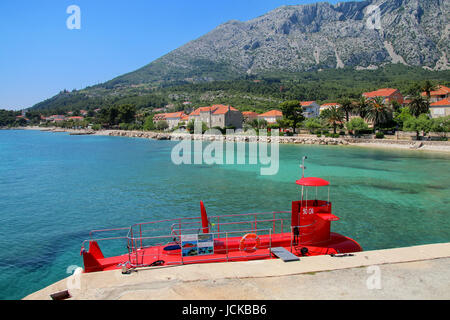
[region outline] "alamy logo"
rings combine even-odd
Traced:
[[[233,165],[231,164],[245,165],[248,157],[248,164],[253,165],[261,164],[260,175],[276,175],[279,170],[279,130],[272,130],[270,138],[265,130],[260,130],[259,135],[253,130],[245,131],[228,129],[224,137],[219,130],[211,129],[202,134],[201,123],[196,123],[194,129],[194,136],[178,132],[172,133],[172,140],[182,140],[172,149],[171,156],[172,162],[176,165],[205,164],[209,165],[218,164],[222,164]],[[235,145],[234,141],[244,141],[245,139],[249,142],[248,145],[249,152],[247,157],[245,143],[238,143]],[[203,147],[203,141],[208,141],[209,143],[204,149]],[[270,146],[270,156],[269,153],[269,144]]]
[[[68,267],[67,266],[66,273],[72,275],[67,278],[67,281],[66,283],[69,290],[77,290],[81,289],[81,275],[83,271],[84,270],[80,267],[76,265],[72,265]]]
[[[381,282],[381,270],[379,266],[369,266],[367,269],[367,274],[372,274],[367,278],[366,283],[366,285],[369,290],[378,290],[382,289]]]
[[[81,11],[79,6],[75,5],[71,5],[67,8],[66,13],[71,15],[66,19],[66,25],[69,30],[72,30],[77,29],[77,30],[81,29]]]

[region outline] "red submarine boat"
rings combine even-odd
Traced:
[[[303,256],[329,255],[340,256],[364,250],[355,240],[330,231],[331,222],[340,220],[332,212],[332,205],[329,199],[329,182],[323,179],[314,177],[304,177],[304,161],[307,157],[303,157],[303,164],[299,167],[303,169],[302,179],[295,181],[300,190],[299,200],[291,202],[291,211],[287,211],[241,214],[213,216],[208,217],[204,204],[200,202],[201,217],[177,218],[136,224],[126,228],[98,230],[91,231],[89,240],[83,242],[81,250],[85,273],[119,269],[126,270],[145,267],[178,265],[187,264],[254,260],[280,258],[286,261],[294,261]],[[317,199],[318,189],[328,187],[328,201]],[[308,199],[308,193],[313,188],[314,199]],[[102,252],[99,246],[104,243],[109,243]],[[122,252],[118,256],[113,253],[118,250]]]

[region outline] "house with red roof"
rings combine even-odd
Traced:
[[[25,121],[29,122],[30,120],[23,115],[18,115],[17,117],[16,115],[16,120],[24,119]]]
[[[243,116],[241,112],[233,107],[228,105],[214,105],[209,107],[202,107],[198,108],[192,112],[189,116],[189,120],[200,121],[206,123],[209,128],[218,127],[222,128],[229,127],[234,127],[238,129],[242,128]]]
[[[63,115],[51,115],[53,116],[46,117],[45,120],[47,121],[56,122],[60,122],[65,121],[65,116]]]
[[[449,88],[445,86],[441,85],[437,87],[437,90],[433,91],[430,92],[430,101],[431,103],[440,101],[445,99],[450,98],[450,88]],[[427,96],[427,93],[426,92],[422,92],[421,95],[425,97]]]
[[[430,113],[433,119],[434,118],[449,116],[450,114],[450,98],[446,98],[436,102],[431,103],[430,106]]]
[[[258,115],[258,119],[267,121],[268,124],[274,124],[278,122],[276,121],[283,118],[283,113],[279,110],[272,110],[265,113]]]
[[[334,102],[330,103],[327,103],[320,105],[320,109],[319,111],[320,113],[325,110],[329,109],[333,107],[339,108],[342,106],[338,103]]]
[[[303,101],[301,102],[300,103],[300,107],[301,106],[303,110],[303,114],[305,118],[314,118],[319,116],[320,112],[320,105],[318,104],[314,101]]]
[[[255,112],[249,111],[244,111],[246,112],[242,112],[242,113],[244,120],[245,121],[249,122],[254,120],[257,119],[258,119],[259,114]]]
[[[393,102],[393,101],[397,101],[399,104],[403,104],[404,99],[402,95],[398,89],[387,88],[383,88],[375,91],[362,93],[362,96],[368,99],[373,99],[379,97],[383,98],[383,103],[385,104],[389,104]]]
[[[68,120],[80,121],[84,120],[84,117],[80,116],[74,116],[66,118]]]
[[[163,113],[154,115],[153,120],[154,123],[161,121],[167,121],[168,125],[169,125],[169,129],[173,129],[173,128],[177,127],[180,122],[184,121],[186,121],[182,119],[186,119],[187,115],[184,112],[180,111],[182,112],[167,113]]]

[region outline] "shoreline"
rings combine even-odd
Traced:
[[[279,136],[279,144],[322,145],[347,146],[387,150],[399,150],[444,153],[450,154],[450,141],[423,141],[407,140],[367,139],[347,137],[343,138],[328,138],[305,134],[291,137],[285,136]],[[86,129],[65,129],[53,127],[46,128],[38,127],[19,127],[5,130],[33,130],[47,132],[66,132],[72,135],[114,136],[121,137],[140,138],[156,140],[169,140],[178,141],[189,136],[192,140],[215,141],[223,140],[229,142],[249,142],[250,139],[255,142],[271,142],[271,137],[251,137],[242,135],[230,136],[198,135],[192,135],[185,133],[180,133],[176,134],[150,131],[103,130],[97,131]]]

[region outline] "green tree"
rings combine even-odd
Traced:
[[[266,120],[264,119],[253,119],[250,123],[250,124],[254,129],[258,129],[267,128],[268,124]]]
[[[351,131],[355,134],[353,135],[360,135],[358,134],[362,131],[368,130],[368,125],[364,120],[364,119],[360,117],[356,117],[347,122],[346,125],[347,130]]]
[[[120,105],[118,108],[118,122],[121,123],[130,123],[134,122],[136,113],[136,107],[132,105],[128,104],[124,104],[126,105]]]
[[[309,130],[311,134],[312,134],[316,133],[314,132],[322,128],[322,123],[316,118],[308,118],[304,123],[304,127]]]
[[[375,98],[370,100],[369,103],[369,108],[366,117],[369,120],[373,121],[374,125],[374,129],[378,128],[380,125],[385,123],[389,121],[389,120],[392,116],[392,111],[390,107],[384,103],[383,98],[381,97],[377,97]]]
[[[296,100],[290,100],[284,102],[280,104],[280,108],[283,113],[284,118],[288,120],[292,121],[293,130],[295,131],[297,127],[297,124],[302,122],[305,119],[303,115],[303,110],[301,106],[300,107],[300,102]]]
[[[282,119],[277,119],[277,123],[279,127],[280,128],[284,129],[291,128],[293,126],[293,122],[292,121],[287,119],[283,117]]]
[[[110,126],[112,126],[118,124],[118,115],[119,113],[118,108],[113,106],[113,107],[108,108],[106,111],[106,121],[105,123]]]
[[[402,105],[396,100],[393,100],[391,103],[392,109],[394,112],[399,110],[400,109]]]
[[[155,125],[153,121],[153,115],[149,115],[151,116],[148,116],[145,120],[144,126],[143,127],[145,131],[150,131],[155,129]]]
[[[41,116],[40,112],[36,111],[27,111],[25,115],[30,121],[31,124],[39,124],[41,120]]]
[[[158,121],[155,126],[156,129],[162,131],[163,131],[170,127],[169,126],[168,122],[165,120],[160,120],[162,121]]]
[[[431,97],[431,91],[437,90],[436,89],[437,87],[429,80],[425,80],[421,86],[420,89],[425,92],[429,100]]]
[[[15,124],[16,120],[16,116],[20,115],[20,112],[13,111],[9,110],[0,110],[0,127],[3,126],[12,126]]]
[[[413,97],[411,101],[408,105],[410,111],[413,116],[417,117],[422,114],[428,114],[430,105],[429,100],[422,97],[422,96],[418,94],[414,96]]]
[[[400,128],[403,128],[403,125],[405,121],[406,120],[413,116],[412,115],[409,108],[407,107],[402,107],[404,108],[400,108],[397,112],[394,112],[394,120],[397,124],[399,129]]]
[[[340,109],[345,113],[345,117],[347,123],[348,122],[350,113],[353,112],[354,108],[354,105],[350,99],[346,98],[342,99],[339,102],[341,106]]]
[[[416,133],[416,139],[419,140],[419,136],[420,132],[424,132],[422,133],[425,134],[431,131],[433,123],[427,114],[422,114],[417,118],[412,116],[406,119],[404,123],[404,131],[415,131]]]
[[[321,113],[321,117],[327,121],[333,128],[334,135],[335,134],[336,134],[337,125],[342,122],[344,118],[344,114],[341,108],[338,108],[334,106],[333,107],[326,109]]]
[[[190,120],[187,125],[186,128],[191,134],[194,133],[196,124],[194,120]],[[204,122],[202,122],[202,133],[206,132],[208,129],[208,127],[206,123]]]
[[[420,84],[416,82],[411,85],[410,85],[406,91],[409,96],[414,96],[419,94],[420,95],[422,91],[422,88]]]
[[[360,117],[364,119],[366,118],[370,108],[369,102],[365,97],[361,96],[359,100],[355,102],[354,108],[354,112]]]
[[[446,137],[448,132],[450,132],[450,116],[445,116],[447,117],[441,117],[432,119],[432,126],[431,131],[434,132],[443,134],[443,137]]]

